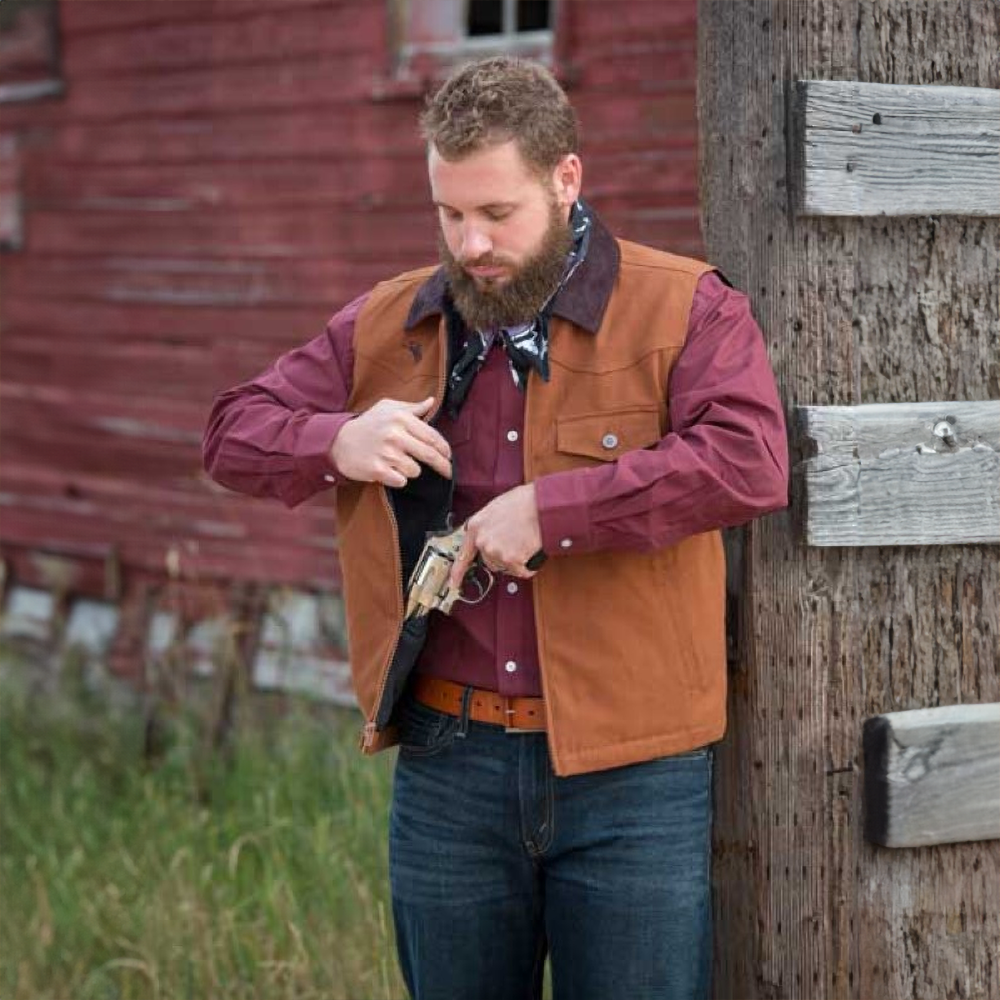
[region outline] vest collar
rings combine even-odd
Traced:
[[[620,252],[617,242],[592,209],[593,226],[588,254],[553,301],[552,313],[594,334],[598,332],[617,277],[620,264]],[[439,267],[418,289],[407,318],[405,328],[410,330],[429,317],[443,313],[443,301],[448,287],[444,269]]]

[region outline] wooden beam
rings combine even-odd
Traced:
[[[890,847],[907,847],[1000,838],[1000,703],[941,707],[884,714],[866,720],[863,735],[865,766],[865,835],[871,842]]]
[[[796,115],[801,214],[846,216],[946,214],[1000,216],[1000,91],[983,87],[914,86],[835,81],[802,80],[797,83]]]
[[[799,428],[816,453],[802,464],[805,489],[805,532],[807,544],[817,546],[914,545],[1000,542],[1000,401],[816,407],[798,407]]]
[[[734,638],[727,738],[717,747],[713,882],[715,941],[714,996],[732,998],[796,997],[817,1000],[995,995],[1000,987],[1000,844],[994,840],[911,852],[874,848],[863,836],[861,721],[882,712],[947,703],[1000,702],[1000,559],[995,545],[828,549],[808,548],[789,530],[789,517],[776,514],[743,529],[742,565],[733,566],[729,625]],[[1000,74],[1000,20],[994,0],[867,2],[837,0],[726,2],[699,0],[698,108],[704,255],[751,298],[786,405],[947,399],[998,400],[997,332],[1000,327],[1000,218],[803,218],[788,209],[795,80],[853,76],[873,81],[996,87]],[[618,4],[567,3],[568,8],[618,11]],[[802,509],[798,481],[792,516]]]

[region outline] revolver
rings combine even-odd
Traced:
[[[408,582],[405,618],[420,617],[435,609],[449,615],[455,602],[477,604],[486,597],[494,583],[494,574],[487,568],[478,555],[466,573],[461,585],[457,587],[450,585],[450,573],[465,538],[466,530],[464,524],[456,528],[428,533],[424,547]],[[546,559],[545,551],[539,550],[525,563],[528,570],[537,570]],[[462,591],[466,584],[472,584],[479,592],[473,597],[463,596]]]
[[[456,528],[428,533],[424,547],[408,582],[407,595],[406,618],[425,616],[431,610],[438,610],[449,615],[455,601],[476,604],[487,596],[495,578],[478,557],[466,574],[461,586],[451,586],[450,573],[461,549],[466,533],[464,524]],[[473,598],[462,597],[462,588],[468,581],[478,589],[478,594]]]

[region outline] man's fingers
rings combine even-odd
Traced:
[[[451,448],[447,441],[441,433],[421,419],[410,418],[407,423],[407,429],[411,435],[430,447],[435,448],[446,460],[451,458]]]
[[[435,401],[433,395],[418,403],[410,404],[403,404],[413,413],[419,417],[426,416],[433,409]]]
[[[409,455],[429,466],[446,478],[451,478],[451,448],[444,436],[422,419],[433,408],[434,398],[430,397],[419,404],[407,404],[409,412],[404,418],[402,427],[403,437],[399,443]]]
[[[449,444],[439,432],[414,416],[408,416],[398,432],[393,435],[395,445],[417,460],[425,463],[446,478],[451,478],[451,450]]]
[[[421,442],[412,440],[407,452],[414,458],[426,464],[444,477],[450,479],[452,475],[452,467],[450,458],[443,455],[436,449]]]
[[[400,488],[405,487],[408,481],[407,477],[393,467],[385,463],[380,463],[374,470],[373,480],[389,487],[396,488]]]
[[[528,570],[524,564],[512,565],[505,570],[506,575],[512,576],[522,579],[529,579],[535,576],[537,571]]]
[[[420,475],[421,469],[419,464],[411,455],[404,451],[397,451],[389,453],[386,457],[388,465],[396,471],[402,474],[406,480],[413,479]]]
[[[409,479],[419,475],[420,470],[416,463],[423,462],[446,478],[451,478],[452,470],[450,456],[445,456],[438,449],[409,433],[406,428],[393,433],[386,441],[382,454],[385,459],[405,473]]]
[[[481,548],[479,553],[485,567],[494,573],[501,573],[506,575],[523,579],[529,579],[535,575],[538,570],[531,570],[527,568],[526,561],[517,556],[502,556],[499,551],[487,548]]]
[[[376,470],[376,478],[387,485],[399,487],[405,486],[407,481],[418,477],[422,472],[420,461],[425,463],[446,478],[450,478],[452,471],[450,461],[442,457],[439,452],[413,439],[408,439],[384,450]]]
[[[446,439],[423,419],[434,409],[435,401],[432,396],[413,404],[390,399],[382,400],[343,427],[331,447],[331,458],[347,477],[360,481],[376,481],[393,488],[400,488],[421,473],[420,463],[427,465],[445,478],[452,478],[451,449]]]
[[[437,451],[446,459],[451,459],[451,447],[442,434],[434,428],[420,420],[413,420],[407,428],[411,436]]]
[[[487,567],[497,567],[500,572],[522,579],[530,579],[535,572],[526,565],[529,560],[533,561],[542,547],[534,485],[526,483],[498,496],[469,519],[466,526],[466,540],[472,542]]]
[[[464,578],[476,554],[476,548],[471,536],[467,533],[452,568],[450,576],[450,582],[453,587],[461,587]]]

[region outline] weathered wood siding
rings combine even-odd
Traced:
[[[953,544],[975,542],[1000,543],[1000,400],[983,402],[953,401],[846,406],[799,407],[794,428],[817,453],[802,463],[806,543],[825,546]]]
[[[995,546],[812,548],[791,529],[802,498],[796,494],[792,511],[768,518],[746,530],[742,569],[735,580],[736,655],[731,674],[732,734],[719,756],[717,795],[717,997],[822,999],[993,998],[999,994],[1000,841],[890,851],[867,843],[862,828],[862,724],[871,715],[950,704],[1000,701],[1000,560]],[[832,218],[797,216],[789,194],[787,135],[796,80],[830,79],[917,85],[1000,86],[1000,7],[991,0],[810,0],[800,3],[704,0],[699,9],[704,234],[708,251],[753,301],[787,407],[1000,399],[1000,220],[957,216]]]
[[[285,581],[324,587],[337,585],[331,503],[323,497],[294,512],[228,495],[200,473],[199,438],[214,391],[251,376],[278,353],[319,333],[332,312],[381,276],[433,260],[434,240],[422,152],[414,126],[422,98],[411,88],[393,88],[383,0],[73,0],[61,4],[64,97],[3,106],[1,140],[18,163],[23,209],[23,250],[3,256],[0,295],[3,479],[0,501],[4,550],[22,580],[39,574],[26,553],[40,550],[78,556],[82,569],[70,587],[99,589],[108,562],[128,573],[162,574],[168,562],[185,578]],[[621,234],[684,252],[697,252],[694,0],[660,4],[621,0],[612,5],[565,0],[559,15],[558,59],[582,118],[587,195]]]
[[[872,842],[891,847],[909,847],[1000,838],[1000,703],[949,706],[889,713],[866,720],[864,727],[865,787],[865,833]]]
[[[921,86],[817,80],[796,83],[795,159],[803,172],[796,180],[801,189],[800,210],[809,215],[1000,215],[1000,91],[983,87]]]

